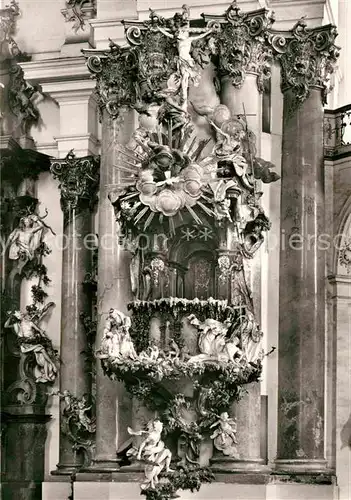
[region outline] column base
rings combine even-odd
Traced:
[[[51,475],[58,476],[69,476],[76,473],[83,468],[82,464],[57,464],[57,469],[53,471],[51,471]]]
[[[92,472],[99,473],[118,472],[120,469],[120,459],[104,458],[100,458],[102,459],[93,459],[92,464],[91,466],[87,467],[81,469],[81,472]]]
[[[327,461],[324,459],[275,459],[275,470],[281,472],[327,472]]]
[[[210,460],[211,465],[211,469],[221,472],[220,471],[257,472],[263,472],[270,469],[266,465],[264,459],[236,459],[228,457],[222,457],[215,457]]]

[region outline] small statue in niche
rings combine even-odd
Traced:
[[[56,364],[57,354],[53,348],[51,341],[46,334],[40,327],[39,324],[50,308],[54,306],[54,302],[50,302],[40,311],[31,312],[27,311],[23,313],[19,311],[9,312],[10,316],[5,323],[5,328],[13,328],[19,340],[21,353],[26,354],[33,353],[35,356],[36,364],[34,368],[34,376],[37,383],[49,383],[54,382],[57,374],[57,368]]]
[[[159,475],[164,468],[166,473],[173,472],[170,466],[172,456],[171,452],[165,445],[161,438],[163,427],[161,420],[156,419],[148,422],[146,431],[135,431],[129,427],[128,428],[129,435],[138,436],[146,435],[139,447],[130,449],[127,453],[129,456],[134,457],[138,460],[142,460],[146,462],[145,469],[145,480],[141,487],[142,489],[155,488],[159,481]]]
[[[235,208],[234,219],[236,222],[239,236],[245,229],[246,225],[250,222],[254,221],[256,218],[262,211],[258,201],[263,193],[259,192],[260,193],[250,194],[252,193],[246,194],[242,193]]]
[[[219,416],[219,420],[212,424],[210,428],[217,427],[212,434],[210,438],[214,440],[214,445],[217,450],[222,451],[223,454],[234,458],[239,458],[239,456],[236,445],[237,443],[236,432],[237,434],[237,425],[235,419],[229,417],[228,412],[224,412]]]
[[[106,320],[101,346],[96,355],[101,359],[105,359],[110,357],[120,359],[136,359],[137,355],[132,341],[130,335],[129,331],[131,324],[130,317],[121,312],[116,309],[111,308],[107,319]]]
[[[9,248],[9,259],[18,261],[17,269],[19,273],[28,261],[33,260],[35,253],[42,241],[44,233],[48,229],[54,234],[55,234],[49,226],[42,221],[47,216],[47,212],[44,217],[41,217],[36,214],[31,214],[21,217],[18,227],[13,230],[9,236],[8,240]]]

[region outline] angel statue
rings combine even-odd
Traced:
[[[54,382],[57,374],[57,368],[55,362],[56,354],[52,346],[51,341],[46,334],[40,327],[39,324],[48,311],[55,304],[51,301],[39,313],[37,311],[33,313],[27,311],[23,313],[19,311],[10,312],[9,317],[5,323],[6,328],[12,327],[20,341],[20,349],[23,354],[34,353],[36,361],[36,365],[34,369],[34,374],[37,383],[39,382],[43,383]]]
[[[252,312],[247,309],[245,314],[239,317],[237,321],[232,326],[235,335],[241,339],[242,358],[246,359],[247,363],[256,364],[261,362],[264,355],[262,345],[262,341],[263,333],[258,325]]]
[[[101,346],[97,353],[97,357],[101,359],[105,359],[110,357],[124,359],[129,358],[134,360],[137,356],[133,343],[131,339],[129,331],[131,324],[130,317],[121,312],[116,309],[111,308],[107,319],[106,320]]]
[[[236,419],[230,418],[227,412],[223,412],[219,417],[219,420],[214,423],[209,427],[212,428],[217,427],[212,434],[210,438],[214,440],[214,445],[217,450],[221,451],[224,455],[233,457],[234,458],[239,458],[239,456],[236,445],[237,443],[236,434],[237,430]]]
[[[189,81],[190,77],[197,85],[198,83],[199,74],[195,66],[195,62],[191,55],[192,43],[209,35],[213,30],[211,29],[196,36],[190,36],[189,9],[183,4],[183,10],[182,19],[180,23],[173,34],[158,25],[157,28],[161,33],[169,38],[173,39],[177,42],[178,54],[178,59],[177,63],[180,76],[181,99],[183,103],[187,103]]]
[[[159,475],[164,468],[166,473],[174,472],[170,467],[172,455],[170,450],[166,448],[164,443],[161,438],[163,428],[163,424],[159,419],[155,419],[148,422],[146,431],[135,431],[128,427],[128,431],[130,435],[139,436],[146,435],[145,437],[137,449],[133,447],[126,453],[130,456],[134,456],[137,460],[141,460],[145,461],[145,480],[141,487],[143,489],[154,489],[159,480]]]
[[[18,227],[13,230],[8,239],[9,249],[9,259],[19,261],[17,268],[20,273],[26,263],[34,258],[35,252],[41,243],[45,231],[48,229],[54,234],[55,234],[49,226],[43,222],[43,220],[47,214],[43,217],[41,217],[36,214],[30,214],[25,216],[20,219]]]

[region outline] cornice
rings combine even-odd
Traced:
[[[84,56],[80,56],[78,57],[72,57],[24,62],[19,63],[24,72],[25,79],[31,83],[40,83],[40,84],[66,81],[86,80],[90,80],[90,74],[88,70]]]
[[[41,82],[41,85],[43,92],[49,94],[52,98],[60,103],[60,105],[66,102],[69,103],[87,101],[93,95],[96,84],[90,77],[83,80],[54,81],[45,83]]]

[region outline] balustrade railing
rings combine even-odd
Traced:
[[[351,155],[351,103],[335,110],[325,110],[324,119],[324,139],[325,157],[334,159]]]

